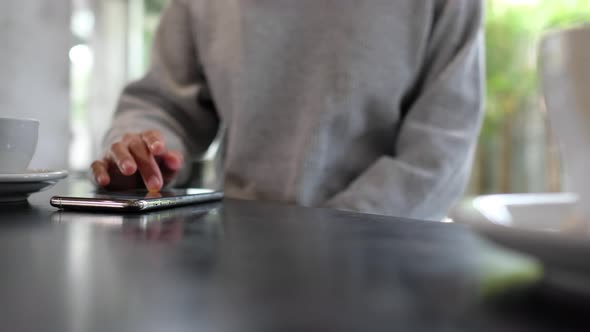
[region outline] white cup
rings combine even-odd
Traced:
[[[26,170],[35,152],[38,140],[38,134],[39,124],[38,120],[0,117],[0,173],[18,173]]]
[[[564,189],[579,195],[578,209],[585,219],[590,221],[590,188],[587,181],[590,168],[590,68],[589,64],[590,56],[590,25],[565,30],[555,31],[545,36],[540,47],[539,58],[543,84],[544,97],[547,107],[549,122],[559,144],[565,176]]]

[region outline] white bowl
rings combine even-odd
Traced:
[[[551,193],[547,194],[514,194],[481,196],[463,201],[451,214],[452,220],[470,227],[477,232],[500,245],[534,257],[543,263],[546,281],[561,288],[590,298],[590,262],[587,258],[590,254],[590,219],[582,217],[578,212],[578,195],[570,193]]]
[[[575,208],[578,201],[578,196],[571,193],[548,193],[546,194],[509,194],[482,196],[473,199],[473,207],[491,222],[497,224],[535,231],[553,231],[557,232],[564,231],[569,222],[575,217]]]

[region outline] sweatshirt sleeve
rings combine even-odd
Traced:
[[[169,149],[179,151],[186,157],[186,166],[180,173],[177,182],[181,183],[187,180],[190,173],[189,167],[192,160],[204,152],[215,137],[219,124],[219,119],[214,106],[199,59],[193,31],[190,10],[183,0],[172,0],[163,14],[155,37],[150,68],[143,78],[128,85],[124,90],[119,101],[112,126],[104,139],[104,146],[107,147],[128,132],[138,132],[151,129],[161,130]]]
[[[414,99],[402,121],[395,146],[396,155],[392,156],[382,156],[344,190],[326,203],[331,208],[423,219],[440,220],[462,194],[467,184],[483,116],[484,70],[484,51],[482,22],[483,10],[481,0],[449,0],[443,2],[432,30],[422,75],[423,79]]]

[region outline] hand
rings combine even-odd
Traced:
[[[132,133],[124,135],[122,139],[112,144],[104,159],[94,161],[91,167],[96,182],[99,186],[117,190],[133,189],[145,187],[150,191],[158,191],[174,178],[183,165],[183,157],[179,152],[167,150],[164,140],[160,132],[156,130],[151,130],[140,133]]]

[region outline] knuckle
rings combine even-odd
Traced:
[[[145,165],[150,164],[154,158],[150,153],[145,146],[146,145],[139,145],[139,143],[137,148],[132,150],[132,154],[134,158],[138,165],[140,164]]]
[[[145,146],[140,148],[130,150],[133,157],[139,168],[142,165],[149,163],[151,157],[148,152],[147,153]]]
[[[151,158],[149,155],[145,154],[139,154],[135,156],[136,162],[137,160],[138,165],[150,165],[151,163]]]
[[[163,138],[158,130],[149,130],[151,131],[147,131],[144,136],[145,139],[152,142],[159,141],[163,142]]]
[[[111,151],[115,152],[116,151],[120,151],[123,147],[123,143],[119,142],[116,142],[112,144],[110,148],[111,150]]]
[[[104,171],[105,169],[104,165],[101,163],[97,161],[95,161],[91,166],[91,170],[95,173],[99,173]]]
[[[127,141],[130,147],[132,145],[137,145],[137,144],[142,142],[142,139],[140,135],[132,135]]]
[[[129,143],[129,149],[134,152],[136,153],[140,153],[143,152],[145,145],[142,140],[134,140]]]
[[[152,137],[157,138],[159,135],[159,131],[154,129],[150,129],[152,130],[148,130],[144,132],[144,136],[145,135],[149,137]]]
[[[128,141],[132,139],[132,138],[136,135],[131,133],[126,133],[122,138],[123,141]]]

